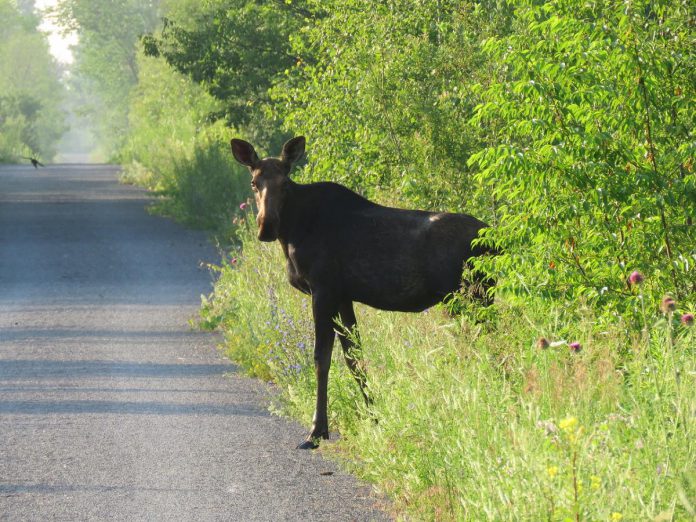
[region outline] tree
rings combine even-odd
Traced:
[[[32,154],[51,159],[55,153],[55,144],[66,129],[64,113],[59,109],[63,93],[59,68],[50,54],[46,38],[37,28],[39,20],[34,14],[21,14],[9,0],[0,0],[0,160],[5,161],[17,160],[20,156]]]
[[[223,108],[213,118],[223,118],[229,124],[245,129],[247,133],[265,141],[278,139],[277,124],[269,123],[263,116],[269,102],[268,90],[285,70],[293,66],[297,59],[291,51],[289,36],[296,31],[310,13],[301,7],[301,2],[256,1],[246,0],[214,0],[191,10],[179,9],[166,18],[161,33],[143,38],[145,53],[150,56],[161,56],[174,68],[202,85],[213,96],[222,102]]]
[[[128,108],[130,92],[138,82],[138,72],[136,56],[141,36],[155,29],[159,22],[159,0],[146,1],[140,0],[62,0],[53,13],[66,31],[74,31],[78,36],[78,43],[74,50],[75,62],[72,68],[72,80],[75,90],[86,93],[93,102],[82,108],[83,115],[89,116],[98,132],[101,143],[108,155],[116,155],[126,141],[128,130]]]

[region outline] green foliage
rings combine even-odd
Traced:
[[[531,299],[523,306],[500,301],[495,330],[462,318],[452,318],[438,308],[419,314],[386,313],[359,306],[357,311],[370,387],[375,403],[369,415],[336,343],[329,390],[331,427],[342,434],[340,442],[324,445],[324,450],[349,460],[347,465],[394,498],[398,506],[417,520],[611,520],[622,515],[624,520],[688,519],[696,497],[692,476],[696,453],[696,420],[692,414],[696,399],[696,328],[678,324],[679,313],[688,309],[677,303],[677,312],[647,312],[643,319],[647,327],[644,336],[631,334],[621,323],[599,333],[595,332],[596,314],[585,306],[571,314],[558,306]],[[223,260],[213,299],[204,300],[203,325],[222,329],[230,355],[252,374],[272,380],[281,394],[276,408],[310,423],[314,401],[313,330],[307,297],[290,287],[283,272],[284,258],[278,245],[256,241],[253,212],[240,212],[236,222],[243,250],[234,249]],[[553,343],[543,350],[536,342],[542,335]],[[583,347],[578,353],[569,349],[569,342],[578,340]]]
[[[316,2],[312,4],[317,16],[291,37],[293,52],[301,58],[271,90],[275,106],[287,129],[309,136],[310,163],[305,175],[310,180],[332,179],[384,200],[420,207],[475,211],[477,206],[472,199],[472,178],[466,163],[469,155],[478,145],[477,131],[467,123],[479,98],[474,87],[478,80],[484,81],[490,67],[481,62],[480,41],[491,32],[505,31],[508,16],[505,8],[493,2],[474,3],[436,0],[419,1],[398,0],[371,4],[369,8],[361,1]]]
[[[132,90],[129,112],[129,139],[120,155],[131,163],[126,166],[125,180],[142,184],[155,191],[162,197],[157,206],[160,211],[196,227],[218,230],[228,228],[234,211],[250,193],[248,172],[233,161],[228,144],[227,131],[221,123],[212,124],[208,116],[219,106],[203,89],[169,67],[162,58],[154,58],[138,54],[139,84]]]
[[[620,4],[560,0],[541,4],[523,1],[517,3],[515,31],[507,37],[491,37],[486,44],[489,59],[501,65],[506,77],[486,88],[472,123],[489,130],[490,145],[471,156],[470,163],[477,171],[477,190],[488,196],[495,227],[489,235],[505,252],[493,262],[502,286],[520,295],[540,295],[571,303],[584,298],[605,309],[638,312],[640,297],[627,281],[630,271],[641,270],[650,281],[642,290],[655,300],[668,291],[693,303],[696,289],[696,235],[692,220],[696,212],[696,176],[694,168],[695,65],[687,2],[639,2]]]
[[[65,115],[59,110],[64,90],[59,80],[60,76],[59,70],[49,52],[46,37],[37,30],[38,19],[32,15],[22,15],[10,0],[0,0],[0,161],[18,161],[23,156],[38,156],[49,160],[55,155],[55,145],[65,130]]]
[[[129,135],[121,154],[125,160],[138,162],[151,170],[153,182],[148,187],[156,190],[165,189],[171,184],[168,173],[172,170],[174,162],[179,158],[190,158],[200,134],[212,134],[209,128],[208,114],[216,108],[214,101],[198,86],[174,71],[161,59],[146,57],[140,52],[137,57],[137,67],[139,71],[139,82],[131,92],[128,116]]]
[[[60,0],[55,11],[57,19],[65,29],[75,31],[79,39],[74,49],[75,62],[72,67],[72,83],[77,91],[86,93],[86,104],[80,108],[81,115],[90,119],[99,136],[100,144],[108,157],[116,156],[120,151],[128,134],[128,111],[130,91],[138,83],[137,53],[139,38],[157,27],[159,15],[159,0],[144,2],[140,0]]]
[[[210,94],[222,102],[221,110],[216,114],[232,125],[252,127],[266,142],[276,129],[265,129],[253,119],[262,118],[261,108],[268,102],[268,90],[281,71],[291,66],[296,59],[290,53],[289,35],[296,30],[302,17],[296,3],[264,2],[244,0],[215,0],[193,9],[193,13],[178,13],[178,19],[165,18],[163,30],[156,36],[148,36],[143,39],[145,54],[164,57],[169,64],[205,87]]]
[[[175,160],[171,173],[174,183],[168,190],[163,191],[163,195],[168,196],[161,208],[192,226],[209,229],[229,228],[232,217],[239,206],[250,194],[248,171],[236,165],[233,165],[228,148],[215,142],[208,142],[196,146],[192,158]]]

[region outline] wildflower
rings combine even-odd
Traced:
[[[578,419],[576,417],[572,416],[573,417],[568,417],[564,419],[559,422],[559,426],[562,430],[567,432],[571,431],[576,427],[578,423]]]
[[[552,479],[554,479],[556,475],[557,475],[559,470],[558,466],[549,466],[546,471],[547,471],[548,476]]]
[[[239,206],[240,210],[245,210],[248,206],[249,205],[245,202],[242,202]]]
[[[629,276],[629,282],[634,285],[640,284],[642,283],[644,279],[643,275],[639,272],[637,271],[633,271]]]
[[[676,307],[676,303],[674,299],[669,296],[665,296],[661,302],[660,308],[664,314],[668,314],[675,311]]]
[[[601,486],[601,478],[595,475],[591,475],[593,476],[590,476],[590,486],[592,490],[599,490]]]
[[[681,317],[680,319],[682,324],[686,326],[690,327],[694,325],[694,314],[690,313],[684,313]]]
[[[537,347],[541,349],[545,349],[549,347],[550,345],[549,341],[546,338],[542,337],[538,339],[537,343]]]
[[[623,518],[623,515],[619,512],[613,512],[611,515],[610,519],[614,522],[619,521]]]
[[[230,264],[232,265],[236,265],[237,262],[237,258],[236,257],[232,257],[230,260]]]
[[[578,342],[576,341],[569,344],[571,351],[576,352],[576,353],[581,351],[582,349],[582,345]]]

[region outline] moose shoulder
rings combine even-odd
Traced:
[[[486,224],[469,215],[407,210],[385,207],[374,203],[338,184],[325,182],[302,185],[292,181],[289,176],[292,165],[303,156],[305,145],[305,137],[297,137],[285,143],[280,157],[259,159],[250,143],[235,139],[231,142],[234,158],[250,169],[257,207],[258,238],[263,241],[279,240],[286,257],[289,280],[294,287],[311,295],[315,329],[315,366],[317,378],[317,401],[313,426],[307,438],[299,447],[314,448],[320,438],[328,438],[327,393],[328,373],[336,330],[347,362],[368,402],[366,379],[355,343],[357,338],[356,322],[352,302],[357,301],[379,309],[410,312],[422,310],[439,302],[460,287],[463,268],[470,258],[486,253],[485,248],[471,244]],[[492,282],[480,280],[470,282],[474,295],[487,302],[486,290]]]

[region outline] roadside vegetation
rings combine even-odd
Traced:
[[[687,308],[680,303],[647,301],[640,329],[621,319],[606,320],[586,301],[572,307],[531,299],[525,304],[504,296],[498,299],[496,317],[481,325],[464,315],[452,318],[440,306],[419,314],[388,313],[363,307],[356,308],[374,407],[367,413],[360,393],[337,348],[329,382],[331,427],[342,435],[339,443],[322,447],[346,462],[347,466],[395,498],[398,507],[423,520],[691,520],[695,495],[696,328],[680,320]],[[313,328],[310,300],[289,286],[285,278],[283,254],[276,244],[257,242],[253,214],[248,206],[236,217],[241,248],[223,259],[215,294],[203,305],[203,326],[222,329],[229,355],[250,373],[274,382],[281,393],[275,407],[310,424],[314,401]],[[637,296],[651,283],[646,279],[632,287]]]
[[[309,139],[307,163],[293,175],[297,181],[334,180],[386,205],[467,212],[493,225],[481,240],[496,244],[503,254],[478,266],[497,278],[496,305],[484,317],[462,296],[455,296],[454,318],[440,306],[420,314],[394,314],[360,307],[357,312],[375,409],[366,413],[357,387],[337,354],[330,379],[331,425],[341,441],[322,447],[394,499],[399,512],[420,520],[690,520],[696,516],[696,257],[695,92],[694,13],[689,1],[609,3],[577,0],[486,2],[392,0],[367,4],[356,0],[119,2],[139,29],[124,35],[119,24],[88,25],[98,8],[86,0],[63,0],[63,14],[84,32],[99,31],[101,42],[121,42],[116,55],[106,43],[82,65],[82,77],[98,76],[100,60],[126,64],[135,73],[112,106],[113,158],[124,164],[125,178],[159,193],[158,211],[212,231],[224,251],[215,292],[204,299],[200,324],[223,331],[228,354],[250,373],[277,384],[277,411],[309,422],[313,400],[312,322],[307,300],[286,283],[281,248],[256,241],[248,172],[234,163],[228,147],[230,137],[243,137],[273,155],[288,136],[303,134]]]

